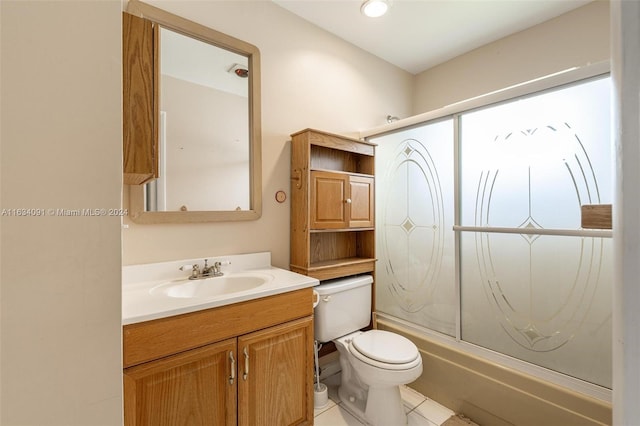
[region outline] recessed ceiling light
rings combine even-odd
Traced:
[[[363,2],[361,7],[361,11],[365,16],[372,17],[379,17],[383,15],[387,12],[389,5],[387,0],[367,0]]]

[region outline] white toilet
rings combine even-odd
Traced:
[[[313,288],[319,295],[319,301],[314,313],[315,329],[315,339],[320,342],[334,341],[339,353],[342,372],[339,396],[345,408],[365,423],[377,426],[399,426],[407,424],[407,417],[402,404],[399,386],[416,380],[422,372],[422,359],[416,346],[409,340],[397,334],[381,330],[359,331],[369,325],[371,312],[371,294],[372,276],[365,275],[326,281]]]

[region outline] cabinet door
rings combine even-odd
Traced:
[[[317,171],[311,171],[311,194],[310,201],[311,229],[333,229],[348,228],[347,210],[346,205],[348,197],[348,175],[343,175],[329,172]]]
[[[374,227],[374,177],[359,176],[320,171],[311,171],[311,195],[310,199],[311,207],[311,229],[340,229],[370,227]]]
[[[242,426],[264,426],[311,425],[313,421],[313,329],[312,317],[308,317],[246,335],[238,338],[239,361],[238,372],[238,424]]]
[[[374,227],[374,180],[372,177],[360,176],[349,176],[349,195],[347,205],[348,205],[349,227]]]
[[[157,426],[236,425],[236,402],[237,382],[235,361],[237,358],[235,338],[129,368],[124,370],[125,426]]]
[[[158,107],[158,63],[157,45],[158,27],[149,20],[123,12],[122,36],[123,42],[123,166],[124,184],[140,185],[158,177],[158,131],[157,127]]]

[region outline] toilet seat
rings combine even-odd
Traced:
[[[371,330],[360,334],[352,339],[349,345],[349,349],[354,357],[365,363],[378,368],[389,370],[404,370],[413,368],[422,362],[417,347],[408,339],[395,333],[379,330]]]

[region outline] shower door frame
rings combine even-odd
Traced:
[[[390,315],[378,312],[376,315],[388,321],[424,334],[442,344],[454,346],[468,352],[531,374],[556,384],[570,388],[582,393],[604,401],[611,402],[612,397],[610,389],[597,385],[503,354],[496,352],[462,340],[461,282],[460,261],[461,232],[533,233],[540,235],[555,235],[612,238],[612,230],[592,230],[538,229],[529,231],[519,228],[461,226],[459,161],[454,161],[453,169],[454,175],[453,183],[454,199],[454,270],[456,307],[455,320],[455,336],[449,336]],[[604,61],[582,67],[575,67],[559,72],[449,105],[442,108],[397,121],[387,125],[361,132],[360,137],[367,140],[438,120],[448,118],[453,120],[454,158],[460,158],[460,118],[463,113],[497,104],[515,100],[583,81],[608,76],[610,72],[610,61]]]

